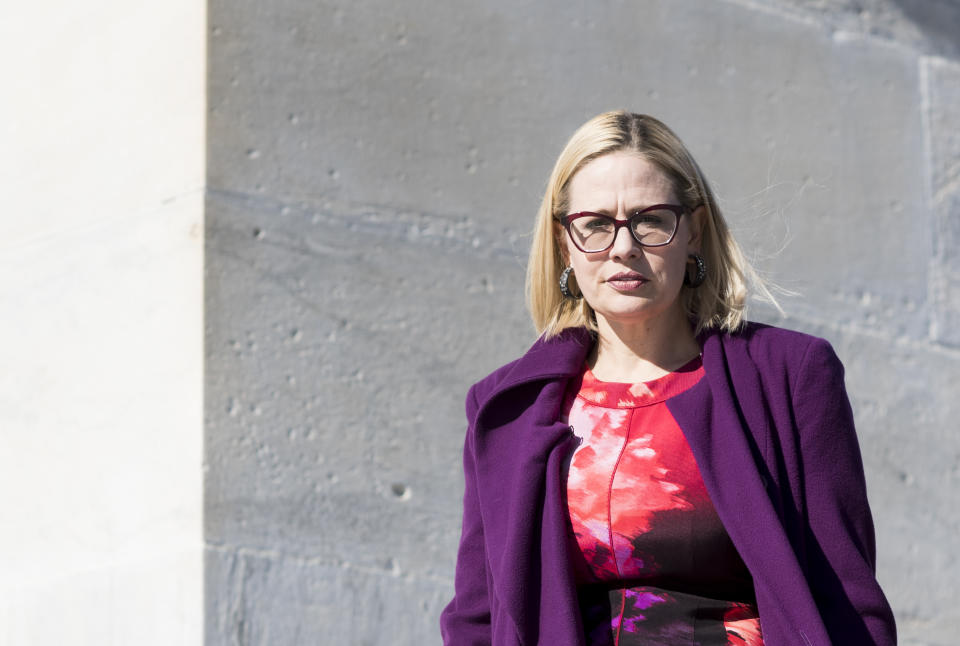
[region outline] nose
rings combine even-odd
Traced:
[[[616,231],[613,244],[609,251],[610,257],[615,258],[630,258],[637,257],[640,252],[640,246],[636,241],[626,225]]]

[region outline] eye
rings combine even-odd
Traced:
[[[663,214],[657,210],[653,212],[637,212],[631,219],[635,224],[644,225],[659,225],[663,223],[664,219]]]
[[[586,230],[593,231],[605,231],[611,229],[613,225],[609,219],[597,216],[581,218],[581,222],[577,222]]]

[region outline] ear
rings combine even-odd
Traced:
[[[561,223],[554,221],[554,228],[555,240],[565,267],[570,264],[569,253],[567,246],[567,237],[566,230]]]
[[[699,253],[701,249],[705,224],[705,220],[708,216],[705,206],[701,204],[690,213],[689,220],[689,228],[688,251],[691,253]]]

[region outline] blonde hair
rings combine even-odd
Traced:
[[[731,234],[719,209],[714,194],[695,161],[679,138],[665,124],[652,117],[620,110],[600,114],[582,125],[573,135],[561,153],[552,171],[537,217],[527,270],[526,291],[528,306],[537,332],[549,339],[569,327],[586,327],[596,333],[596,316],[586,300],[566,298],[560,292],[558,282],[564,267],[561,237],[557,231],[559,219],[567,214],[569,203],[568,189],[571,178],[587,163],[603,155],[618,151],[634,152],[655,165],[671,179],[678,200],[691,211],[703,207],[701,255],[707,267],[706,279],[698,288],[681,287],[681,305],[698,333],[710,327],[733,332],[745,322],[748,283],[765,299],[776,305],[776,301],[765,284],[748,262]]]

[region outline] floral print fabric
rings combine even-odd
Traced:
[[[696,384],[704,375],[698,358],[677,371],[650,382],[631,384],[600,382],[588,369],[571,390],[566,401],[567,419],[581,442],[567,466],[567,498],[572,534],[575,573],[588,643],[593,646],[623,645],[763,646],[751,578],[714,509],[688,443],[666,405],[666,401]]]

